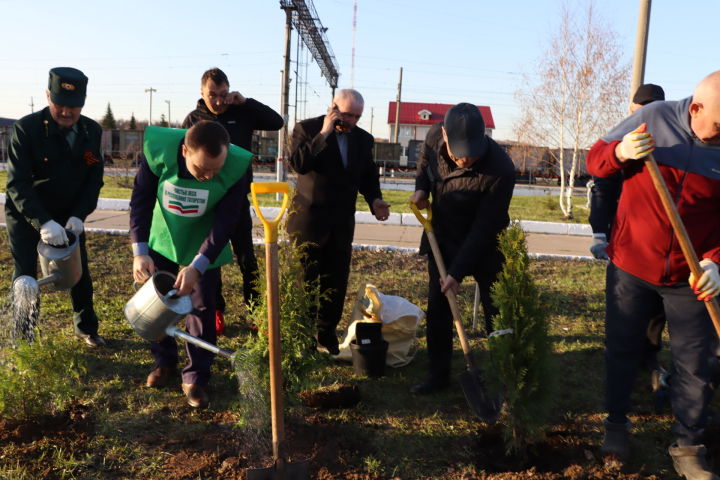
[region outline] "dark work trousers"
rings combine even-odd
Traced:
[[[318,310],[311,313],[311,318],[315,318],[318,332],[334,333],[342,315],[347,288],[352,252],[352,230],[349,235],[345,232],[332,231],[321,247],[315,244],[308,244],[306,250],[307,258],[304,264],[304,275],[306,283],[314,282],[319,279],[321,292],[328,292],[327,298],[321,300]]]
[[[453,346],[453,336],[454,328],[452,314],[447,297],[440,289],[440,276],[433,255],[429,253],[428,260],[429,288],[427,314],[427,329],[426,336],[430,369],[429,376],[437,380],[443,381],[448,379],[451,369],[451,361]],[[499,311],[492,303],[491,294],[491,286],[496,280],[497,272],[483,272],[472,275],[479,287],[485,322],[485,328],[489,334],[492,330],[491,318]]]
[[[645,355],[642,364],[646,369],[653,370],[658,368],[657,354],[661,351],[663,346],[662,341],[662,335],[666,324],[664,308],[659,303],[657,312],[649,317],[646,335]]]
[[[216,333],[214,320],[215,304],[220,275],[220,268],[213,268],[208,270],[201,276],[191,294],[193,309],[191,313],[185,317],[185,328],[188,333],[216,345]],[[182,383],[192,384],[207,385],[210,378],[210,370],[215,354],[186,342],[186,351],[189,359],[188,363],[182,370]],[[175,366],[178,361],[177,343],[174,337],[169,336],[158,342],[151,342],[151,351],[155,359],[155,366]],[[162,270],[176,275],[179,270],[178,265],[151,249],[150,255],[154,262],[157,270]]]
[[[249,211],[249,204],[241,208],[241,212],[247,212],[242,214],[242,219],[233,233],[230,238],[231,245],[243,278],[243,295],[246,306],[257,300],[258,294],[256,287],[258,275],[258,266],[254,250],[252,236],[252,222]],[[220,276],[217,294],[217,309],[224,312],[226,307],[226,302],[222,292],[222,279]]]
[[[648,320],[662,306],[667,320],[673,363],[673,375],[670,387],[672,409],[676,420],[673,429],[680,445],[693,445],[701,443],[707,424],[707,405],[711,398],[709,358],[716,336],[704,302],[698,300],[686,282],[670,286],[658,286],[644,281],[609,263],[606,276],[606,406],[611,422],[624,422],[631,407],[630,398],[636,374],[644,353]]]
[[[79,237],[79,245],[81,256],[82,274],[80,280],[70,291],[71,298],[74,315],[74,330],[76,334],[94,335],[98,333],[98,319],[94,311],[92,279],[89,272],[86,245],[86,237],[84,233]],[[6,217],[10,247],[14,260],[15,266],[13,279],[25,274],[37,279],[38,265],[38,257],[37,246],[40,239],[40,233],[23,219],[19,221],[11,216]]]

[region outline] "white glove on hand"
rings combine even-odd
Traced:
[[[608,245],[606,234],[602,233],[593,234],[593,239],[591,247],[590,245],[590,250],[595,259],[608,260],[609,258],[606,253],[606,249]]]
[[[704,259],[699,262],[699,264],[704,273],[696,283],[693,275],[691,274],[689,278],[689,282],[693,290],[698,296],[698,300],[703,300],[708,301],[720,293],[720,274],[718,270],[718,265],[709,259]]]
[[[41,226],[40,233],[41,239],[44,243],[55,246],[60,246],[67,245],[68,239],[64,228],[52,219]]]
[[[82,220],[76,217],[71,216],[68,220],[65,226],[66,229],[69,230],[78,237],[82,234],[84,230],[84,226]]]
[[[646,124],[642,123],[638,128],[624,136],[622,141],[618,145],[615,150],[616,156],[620,161],[625,161],[633,159],[640,159],[645,157],[651,153],[655,147],[655,142],[651,134],[646,131]]]

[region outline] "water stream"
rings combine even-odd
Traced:
[[[257,367],[246,353],[242,351],[237,351],[234,361],[234,366],[238,381],[238,387],[241,398],[239,408],[242,419],[246,441],[255,446],[253,450],[262,455],[272,451],[272,441],[269,435],[270,423],[269,390],[265,379],[260,377]]]
[[[27,281],[23,277],[19,277],[13,284],[13,288],[8,297],[10,316],[9,326],[11,340],[15,342],[19,340],[30,342],[35,340],[37,326],[40,309],[40,300],[38,286],[34,279],[28,277]]]

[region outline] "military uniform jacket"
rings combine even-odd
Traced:
[[[372,202],[377,198],[382,198],[379,183],[378,170],[373,158],[374,137],[357,126],[348,134],[348,167],[344,166],[338,144],[336,133],[331,133],[325,141],[320,134],[325,116],[321,116],[297,123],[294,128],[292,139],[292,146],[289,164],[298,175],[296,188],[287,225],[288,232],[292,234],[301,242],[310,242],[323,245],[331,232],[338,234],[351,243],[354,231],[354,218],[356,201],[358,192],[362,194],[372,210]]]
[[[59,126],[52,118],[48,106],[42,110],[22,118],[15,123],[10,145],[5,209],[7,215],[19,220],[23,218],[37,229],[49,220],[54,220],[63,225],[71,215],[84,221],[89,214],[95,210],[103,180],[103,164],[100,148],[102,129],[98,123],[84,116],[77,121],[77,133],[74,146],[71,148]]]

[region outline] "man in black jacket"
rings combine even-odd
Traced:
[[[67,66],[50,69],[48,88],[46,92],[49,106],[17,121],[14,125],[9,154],[5,210],[10,247],[15,263],[14,279],[22,275],[37,276],[37,245],[39,240],[51,245],[62,245],[68,243],[66,229],[79,237],[82,269],[82,276],[71,292],[76,335],[92,347],[104,346],[105,342],[98,334],[98,321],[93,304],[93,287],[88,265],[83,221],[95,210],[103,180],[103,164],[100,150],[101,128],[96,122],[80,114],[85,102],[88,78],[79,70]]]
[[[427,208],[432,197],[432,223],[447,270],[447,276],[441,279],[425,234],[421,242],[420,252],[428,254],[429,289],[427,315],[427,340],[430,369],[427,379],[411,388],[412,393],[425,394],[440,390],[448,385],[451,366],[452,346],[452,315],[445,292],[449,289],[456,293],[464,277],[472,275],[479,285],[487,332],[492,331],[491,318],[498,311],[492,304],[490,291],[504,260],[498,249],[498,234],[509,225],[508,210],[515,183],[515,168],[510,158],[498,144],[485,135],[485,124],[479,109],[469,103],[461,103],[448,110],[443,123],[432,126],[426,137],[417,167],[416,190],[410,199],[420,208]]]
[[[381,221],[388,220],[390,204],[382,200],[378,171],[373,159],[374,137],[356,125],[364,108],[364,100],[358,91],[347,89],[338,91],[326,115],[306,120],[295,125],[292,138],[292,146],[289,164],[298,175],[296,188],[287,225],[288,231],[297,244],[308,244],[305,271],[305,281],[320,281],[321,290],[330,294],[322,300],[317,315],[317,343],[336,356],[339,352],[336,328],[341,318],[347,287],[355,223],[354,219],[356,199],[359,192],[363,195],[375,217]]]
[[[269,107],[251,98],[247,98],[236,91],[230,91],[229,82],[225,73],[217,67],[205,72],[201,79],[201,94],[202,98],[198,100],[196,109],[187,115],[182,124],[182,128],[189,128],[203,120],[210,120],[220,122],[229,133],[231,143],[249,151],[252,151],[252,135],[254,130],[279,130],[284,124],[282,117]],[[258,294],[255,288],[258,268],[252,241],[252,221],[246,195],[239,207],[241,219],[231,237],[231,244],[243,277],[243,292],[245,303],[249,304],[256,299]],[[219,283],[216,315],[216,329],[218,334],[224,333],[224,320],[225,302],[222,292],[222,282]],[[251,163],[244,179],[247,185],[246,191],[249,191],[249,185],[253,180]]]

